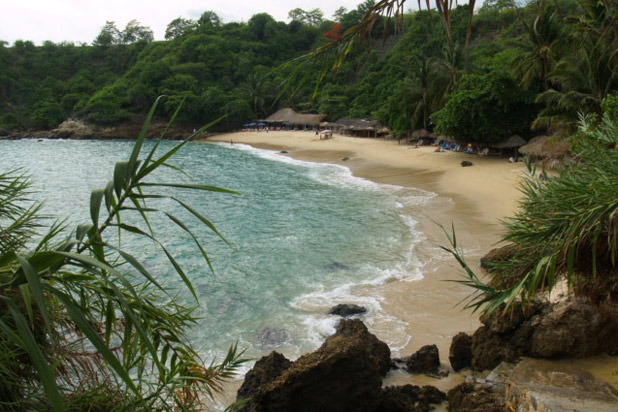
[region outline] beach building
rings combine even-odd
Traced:
[[[262,121],[270,127],[274,128],[278,127],[286,129],[297,130],[316,130],[320,127],[320,123],[326,119],[327,115],[323,114],[308,114],[298,113],[291,108],[283,108],[274,113]]]
[[[335,131],[345,135],[357,137],[378,137],[380,134],[385,135],[390,133],[390,129],[386,128],[379,124],[379,122],[375,120],[354,118],[343,118],[336,121]]]

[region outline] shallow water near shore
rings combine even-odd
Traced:
[[[212,221],[235,249],[230,248],[202,227],[196,232],[211,257],[216,274],[211,274],[191,241],[169,220],[154,218],[155,232],[172,250],[191,277],[200,299],[197,314],[201,319],[188,335],[206,359],[221,359],[230,344],[237,341],[250,357],[258,357],[275,349],[292,358],[314,349],[333,331],[338,318],[325,314],[329,307],[348,302],[366,306],[370,312],[363,318],[369,327],[379,328],[381,337],[395,350],[405,347],[411,338],[403,320],[388,314],[383,308],[383,297],[356,291],[397,281],[421,279],[422,264],[417,255],[417,246],[423,239],[413,212],[431,204],[435,194],[417,189],[376,183],[354,177],[346,167],[297,161],[274,152],[238,145],[192,144],[175,156],[173,163],[188,172],[190,179],[169,169],[159,171],[154,177],[158,181],[187,181],[218,186],[238,191],[240,195],[173,191],[169,193],[186,200]],[[89,221],[89,191],[104,186],[111,177],[114,163],[129,157],[133,142],[106,141],[20,140],[0,142],[0,149],[10,166],[22,167],[33,176],[36,198],[45,201],[43,212],[58,218],[67,217],[72,224]],[[152,272],[160,274],[166,286],[181,288],[181,280],[171,271],[161,250],[156,250],[150,242],[123,237],[124,246],[141,259]],[[155,205],[169,207],[172,213],[198,225],[171,201]],[[188,291],[181,289],[181,297],[189,305],[194,304]],[[164,142],[163,149],[171,147],[174,142]]]

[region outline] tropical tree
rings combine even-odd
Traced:
[[[469,74],[462,76],[449,96],[446,105],[438,112],[432,116],[437,132],[467,142],[486,143],[497,142],[515,133],[520,133],[526,129],[534,115],[533,96],[530,92],[523,91],[507,73],[494,71],[483,75]]]
[[[157,104],[155,103],[127,161],[116,163],[112,179],[105,188],[94,190],[90,196],[90,222],[82,224],[65,237],[64,224],[53,224],[46,235],[34,241],[42,223],[38,217],[39,205],[29,203],[29,181],[18,170],[0,173],[0,371],[0,404],[3,410],[184,410],[199,402],[199,394],[212,395],[239,365],[239,355],[234,345],[220,365],[206,366],[184,334],[196,320],[193,309],[179,302],[175,291],[164,288],[153,273],[121,246],[121,236],[141,236],[153,242],[166,256],[191,295],[197,299],[193,285],[171,252],[156,236],[149,216],[160,214],[181,228],[194,242],[206,265],[210,266],[209,258],[190,227],[175,216],[151,203],[163,198],[176,203],[217,236],[222,236],[200,212],[169,192],[169,188],[233,193],[216,187],[187,183],[159,183],[149,178],[160,167],[170,166],[168,160],[190,141],[195,134],[159,156],[160,140],[148,151],[143,151],[145,133]],[[117,233],[117,241],[111,240],[110,231]]]
[[[550,88],[549,74],[558,60],[558,50],[563,34],[558,22],[556,13],[546,9],[533,25],[526,25],[529,41],[526,50],[514,58],[511,64],[511,71],[513,76],[520,81],[520,85],[528,90],[536,81],[541,81],[545,91]]]

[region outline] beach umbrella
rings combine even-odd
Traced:
[[[489,146],[492,147],[500,149],[507,149],[520,147],[526,144],[528,142],[518,135],[513,135],[508,138],[498,143],[496,143]]]
[[[423,138],[430,137],[431,135],[431,133],[425,129],[417,129],[419,130],[415,130],[412,134],[412,137],[417,138]]]
[[[261,123],[257,123],[257,126],[265,126],[265,123],[259,122]]]
[[[249,126],[256,126],[256,123],[250,123]]]
[[[538,136],[532,139],[531,139],[529,143],[519,148],[519,152],[530,157],[530,156],[546,158],[559,158],[569,153],[570,143],[565,139],[561,139],[554,136]]]
[[[249,123],[245,123],[244,125],[243,123],[243,127],[247,127],[251,125]]]

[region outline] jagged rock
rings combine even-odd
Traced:
[[[408,384],[403,386],[394,386],[383,388],[380,399],[380,404],[376,412],[427,412],[433,409],[432,404],[439,404],[447,399],[446,394],[431,386],[425,386],[421,387]]]
[[[354,304],[340,304],[333,307],[329,310],[328,314],[332,315],[336,315],[344,317],[347,317],[359,314],[363,314],[367,312],[367,308]]]
[[[460,163],[462,167],[468,167],[473,166],[473,163],[470,161],[465,160]]]
[[[523,311],[521,305],[515,304],[512,309],[504,313],[503,307],[498,308],[490,315],[481,317],[482,326],[472,336],[472,356],[471,369],[478,370],[492,369],[502,361],[514,362],[521,356],[552,359],[570,357],[579,358],[592,356],[606,352],[610,353],[618,350],[618,307],[614,305],[597,306],[576,298],[571,298],[554,304],[538,301],[530,302]]]
[[[10,133],[7,129],[1,128],[0,129],[0,136],[8,136]]]
[[[502,412],[507,410],[503,391],[496,391],[477,383],[463,383],[448,391],[448,410],[451,412]]]
[[[237,393],[237,400],[240,400],[252,397],[261,387],[271,382],[281,375],[281,373],[289,368],[292,363],[280,353],[273,351],[267,356],[263,357],[255,363],[254,367],[246,374],[244,381]]]
[[[345,157],[340,160],[344,161],[348,161],[350,158],[346,156],[347,157]]]
[[[415,353],[406,359],[406,370],[411,373],[416,373],[433,374],[438,372],[440,367],[439,352],[436,345],[425,345]]]
[[[284,154],[288,154],[288,151],[284,150],[282,150],[278,153]]]
[[[529,351],[525,354],[533,357],[548,358],[556,358],[571,357],[580,358],[593,356],[605,352],[613,352],[618,350],[618,308],[607,306],[598,306],[580,301],[573,301],[568,304],[554,306],[552,311],[543,316],[531,335]]]
[[[531,411],[559,411],[582,412],[592,411],[599,412],[615,412],[618,408],[618,390],[611,385],[597,380],[590,373],[565,363],[557,364],[552,361],[532,359],[523,359],[505,378],[506,388],[505,397],[514,410]]]
[[[464,332],[461,332],[453,337],[449,351],[449,360],[454,372],[471,366],[472,356],[472,337]]]
[[[269,348],[274,348],[280,346],[288,340],[288,336],[287,332],[283,329],[268,328],[264,328],[258,332],[258,339],[262,347]]]
[[[387,345],[368,332],[364,324],[359,320],[341,320],[335,334],[329,337],[319,349],[301,357],[273,381],[261,386],[253,395],[248,405],[249,410],[257,412],[312,412],[316,411],[327,412],[374,412],[378,406],[381,392],[381,378],[388,371],[390,363],[390,351]]]

